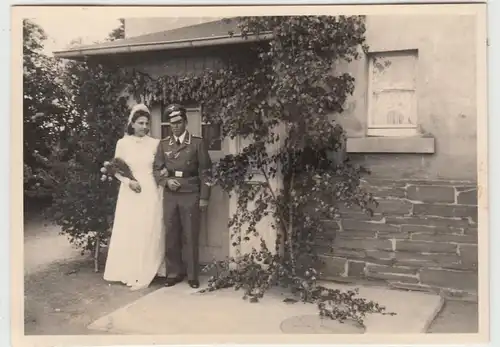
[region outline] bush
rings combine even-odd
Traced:
[[[48,168],[45,161],[40,161],[39,155],[47,157],[66,135],[71,118],[69,96],[64,87],[61,79],[62,67],[55,59],[44,55],[43,51],[46,35],[42,28],[29,20],[23,20],[23,118],[24,192],[26,202],[34,200],[46,200],[51,197],[51,187],[50,182],[44,182],[44,171]]]

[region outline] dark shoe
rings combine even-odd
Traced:
[[[200,287],[200,284],[198,280],[188,280],[188,283],[190,287],[196,289]]]
[[[174,286],[175,285],[183,281],[184,280],[184,276],[180,275],[179,276],[173,277],[168,277],[165,282],[165,286],[168,287]]]

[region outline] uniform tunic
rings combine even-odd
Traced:
[[[164,218],[166,230],[166,256],[169,275],[182,275],[187,271],[188,279],[198,279],[199,263],[199,248],[200,214],[199,199],[209,200],[211,189],[207,181],[212,164],[207,148],[203,139],[186,132],[182,144],[177,144],[173,137],[168,137],[160,141],[154,163],[154,175],[159,185],[164,187]],[[170,178],[175,179],[181,184],[180,188],[174,192],[168,188],[167,182]],[[161,170],[166,168],[169,174],[161,175]],[[183,255],[185,256],[187,268],[186,270],[182,261]],[[186,247],[182,249],[185,242]]]

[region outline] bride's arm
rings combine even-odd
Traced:
[[[122,140],[121,139],[117,141],[117,143],[115,151],[115,158],[118,157],[123,158],[124,151],[123,144]],[[130,179],[121,175],[122,174],[116,173],[115,176],[118,180],[124,184],[129,185],[130,181]]]
[[[121,175],[122,174],[116,173],[115,176],[118,180],[127,185],[130,183],[130,179]]]

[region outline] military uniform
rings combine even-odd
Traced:
[[[212,164],[205,142],[201,137],[193,136],[186,130],[184,138],[182,143],[176,143],[174,136],[170,136],[160,141],[154,163],[154,175],[158,184],[164,186],[164,220],[166,228],[166,248],[167,272],[178,276],[186,274],[182,260],[184,254],[187,265],[187,275],[189,280],[198,280],[199,266],[199,238],[201,217],[200,200],[209,200],[211,190],[207,181]],[[176,179],[180,184],[180,188],[175,191],[170,190],[166,182],[170,179]],[[161,174],[161,169],[167,169],[167,174]],[[183,249],[183,237],[186,241],[186,248]]]

